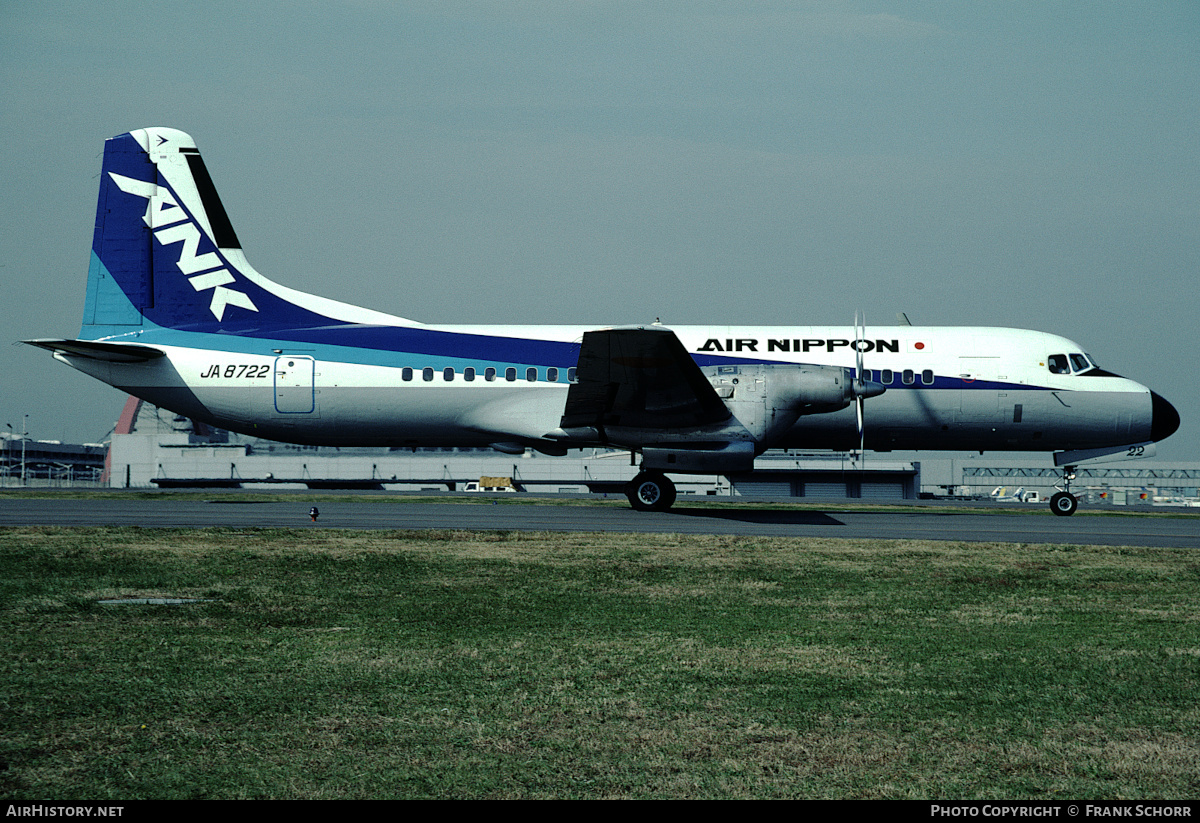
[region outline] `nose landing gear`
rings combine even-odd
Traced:
[[[1078,506],[1078,499],[1070,491],[1070,485],[1075,476],[1075,466],[1063,466],[1063,478],[1056,486],[1057,492],[1050,498],[1050,510],[1057,516],[1070,516],[1075,512]]]

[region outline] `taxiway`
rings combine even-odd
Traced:
[[[325,499],[317,503],[321,512],[316,524],[307,516],[311,501],[298,494],[295,501],[259,501],[248,495],[244,501],[199,493],[182,497],[85,499],[0,497],[0,526],[121,526],[193,528],[314,527],[356,529],[439,529],[710,534],[1075,544],[1200,548],[1200,517],[1184,511],[1092,514],[1085,510],[1070,518],[1054,517],[1040,511],[966,507],[877,508],[810,510],[778,509],[752,503],[715,507],[681,504],[668,513],[638,513],[621,505],[599,506],[564,500],[557,505],[516,504],[507,500],[472,499],[468,501]]]

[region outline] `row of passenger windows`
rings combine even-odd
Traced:
[[[864,369],[864,380],[878,382],[884,385],[891,385],[895,382],[896,374],[893,370],[889,369],[876,370]],[[918,376],[912,369],[907,369],[900,372],[900,382],[904,385],[914,385]],[[927,369],[920,372],[920,382],[924,385],[934,385],[934,374],[932,370]]]
[[[524,370],[523,379],[528,382],[560,382],[563,376],[569,384],[576,382],[576,369],[572,367],[564,370],[554,367],[546,367],[544,374],[536,367],[529,367]],[[891,369],[876,370],[864,370],[864,378],[869,381],[877,381],[884,385],[892,385],[896,379],[896,373]],[[906,369],[899,373],[900,382],[905,385],[912,385],[916,384],[917,375],[914,370]],[[463,382],[474,382],[480,375],[474,367],[465,367],[461,375]],[[520,372],[514,367],[507,367],[502,374],[505,382],[518,382]],[[495,382],[501,375],[496,368],[488,367],[483,370],[482,379],[488,382]],[[454,382],[459,375],[451,366],[441,370],[441,381]],[[437,371],[433,367],[427,367],[420,370],[421,381],[434,382]],[[934,371],[926,369],[919,374],[922,385],[934,385]],[[406,367],[401,370],[402,381],[411,382],[414,378],[414,368]]]
[[[564,370],[554,367],[547,367],[543,374],[537,367],[529,367],[524,370],[524,380],[528,382],[537,382],[541,380],[554,383],[560,382],[564,375],[567,383],[575,383],[576,369],[572,367]],[[465,367],[460,375],[465,382],[474,382],[480,375],[474,367]],[[483,381],[494,382],[501,376],[496,368],[486,367],[481,374]],[[458,374],[451,366],[441,370],[441,381],[452,382],[457,379]],[[518,382],[518,368],[509,367],[503,370],[503,379],[508,382]],[[420,370],[421,381],[428,382],[434,381],[437,370],[431,367],[427,367]],[[414,369],[406,367],[401,370],[401,379],[407,383],[414,379]]]

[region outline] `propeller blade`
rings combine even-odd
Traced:
[[[859,437],[859,459],[861,460],[865,450],[865,427],[864,423],[866,382],[864,370],[863,342],[865,338],[865,313],[856,310],[855,321],[856,332],[854,346],[856,353],[855,398],[856,406],[857,430]]]
[[[856,399],[857,427],[860,444],[860,453],[864,450],[865,438],[864,415],[864,406],[865,398],[860,395]]]
[[[860,390],[865,384],[863,369],[863,357],[862,344],[865,334],[865,316],[860,315],[860,312],[856,311],[855,322],[856,339],[854,345],[856,352],[856,379],[859,385]]]

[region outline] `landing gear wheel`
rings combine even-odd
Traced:
[[[676,490],[673,482],[661,474],[650,472],[641,472],[630,483],[626,489],[626,493],[632,507],[639,511],[666,511],[673,505],[676,499]]]
[[[1050,508],[1053,513],[1058,516],[1070,516],[1076,511],[1078,504],[1077,498],[1073,495],[1065,492],[1058,492],[1051,497],[1050,504]]]

